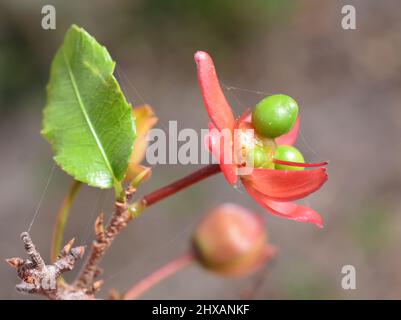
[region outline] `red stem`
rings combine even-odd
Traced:
[[[129,300],[136,299],[148,290],[163,280],[183,269],[191,264],[195,261],[195,255],[191,252],[187,252],[187,253],[177,258],[176,258],[160,268],[143,279],[136,284],[130,289],[127,292],[124,296],[124,300]]]
[[[99,263],[114,240],[118,235],[127,225],[132,218],[132,211],[128,207],[126,202],[122,203],[116,201],[116,209],[104,233],[106,238],[101,241],[97,239],[96,241],[97,245],[93,245],[90,257],[77,279],[76,286],[81,288],[86,287],[92,283],[98,263]],[[175,193],[200,181],[220,172],[220,167],[216,163],[202,168],[187,176],[179,180],[157,190],[145,196],[137,202],[130,205],[140,212],[145,208]]]
[[[145,196],[141,200],[141,204],[143,207],[147,207],[165,198],[178,192],[183,189],[192,185],[217,173],[221,172],[220,166],[217,164],[212,164],[198,170],[191,174],[173,183],[159,189]]]

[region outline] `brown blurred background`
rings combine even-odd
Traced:
[[[256,299],[401,298],[401,90],[401,2],[396,0],[331,1],[215,0],[198,0],[30,1],[0,0],[0,258],[25,255],[18,235],[28,228],[53,165],[50,146],[39,134],[50,62],[68,27],[73,23],[83,27],[106,45],[117,64],[118,77],[126,95],[134,106],[146,102],[153,106],[160,120],[158,126],[166,129],[169,120],[177,120],[179,128],[206,128],[207,118],[197,86],[193,54],[198,49],[208,51],[214,58],[228,97],[237,114],[269,93],[286,92],[300,103],[302,118],[299,146],[308,161],[330,159],[330,180],[321,190],[303,202],[318,210],[325,218],[325,229],[268,216],[268,227],[271,241],[281,249],[277,259],[258,273],[245,279],[223,279],[194,266],[155,287],[144,298],[176,299],[199,298],[240,298],[249,293]],[[229,187],[220,174],[151,208],[128,228],[115,243],[103,261],[105,285],[103,297],[111,287],[123,290],[186,249],[191,231],[202,215],[221,202],[234,202],[264,213],[247,195]],[[66,239],[75,236],[79,244],[91,244],[93,219],[100,210],[111,213],[112,192],[86,187],[75,204],[66,232]],[[57,208],[72,180],[57,167],[31,232],[39,250],[48,258],[52,228]],[[154,168],[154,177],[139,194],[152,190],[194,170],[197,166],[161,165]],[[0,299],[34,298],[16,293],[14,287],[18,280],[14,270],[0,263]],[[57,12],[57,29],[49,31],[41,29],[41,7],[53,3]],[[357,289],[345,291],[341,287],[341,267],[348,264],[355,265],[357,272]],[[357,30],[343,30],[341,9],[347,3],[356,7]],[[78,268],[66,277],[72,279]]]

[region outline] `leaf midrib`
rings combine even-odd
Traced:
[[[90,129],[92,135],[95,140],[95,141],[108,168],[112,175],[113,180],[113,184],[116,180],[116,179],[115,175],[105,151],[97,135],[93,126],[90,118],[86,111],[84,104],[81,98],[81,95],[77,86],[74,74],[73,73],[67,57],[63,47],[62,51],[64,60],[66,64],[70,80],[71,80],[76,98],[77,98],[79,106]]]

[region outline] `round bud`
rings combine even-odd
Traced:
[[[271,138],[275,138],[289,132],[294,125],[298,115],[298,105],[295,100],[287,95],[281,94],[275,94],[267,97],[260,101],[255,107],[252,114],[252,123],[257,133],[262,136]]]
[[[281,145],[279,146],[278,146],[275,153],[274,158],[280,160],[292,162],[305,163],[304,157],[303,156],[301,152],[296,148],[292,146],[285,145]],[[275,169],[282,170],[302,170],[305,168],[303,167],[291,166],[287,165],[279,164],[275,164]]]
[[[266,259],[266,249],[267,235],[262,218],[239,206],[231,204],[223,204],[210,212],[201,222],[197,227],[194,233],[193,238],[194,247],[200,261],[203,266],[210,270],[226,276],[234,276],[243,275],[251,272],[258,268]]]

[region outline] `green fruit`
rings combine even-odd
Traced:
[[[254,168],[259,168],[263,167],[268,160],[268,158],[266,152],[263,147],[256,145],[252,148],[254,149],[249,150],[249,159]]]
[[[287,95],[281,94],[277,94],[265,98],[258,103],[255,107],[252,114],[252,123],[257,133],[262,136],[271,138],[275,138],[289,132],[294,125],[298,115],[298,105],[295,100]]]
[[[280,160],[293,162],[304,163],[305,161],[303,156],[299,150],[292,146],[285,145],[282,145],[278,146],[275,153],[274,158]],[[280,164],[275,164],[275,168],[279,170],[301,170],[305,169],[303,167],[299,167]]]

